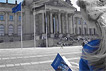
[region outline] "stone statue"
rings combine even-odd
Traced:
[[[94,40],[92,40],[86,44],[84,46],[82,50],[82,54],[79,64],[79,71],[106,71],[106,0],[78,0],[78,2],[77,3],[80,8],[82,15],[87,23],[91,25],[96,26],[97,34],[98,34],[98,38]]]

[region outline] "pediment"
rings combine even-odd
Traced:
[[[75,7],[71,6],[73,5],[66,2],[63,0],[35,0],[35,2],[34,0],[35,4],[40,4],[40,5],[44,4],[57,7],[61,7],[74,8],[75,10]]]
[[[73,4],[68,4],[68,3],[62,0],[48,0],[50,1],[46,2],[46,5],[49,5],[59,7],[64,7],[71,8],[75,8],[71,5]]]

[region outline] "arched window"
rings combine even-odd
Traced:
[[[0,36],[3,35],[4,37],[4,26],[2,25],[0,25]]]
[[[21,25],[19,25],[18,28],[18,34],[20,37],[21,33]]]
[[[13,35],[14,31],[13,30],[13,25],[9,25],[9,27],[8,32],[9,30],[8,35],[11,35],[9,36]]]

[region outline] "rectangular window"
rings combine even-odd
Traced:
[[[81,20],[78,20],[78,24],[81,24]]]
[[[21,21],[21,16],[19,16],[19,21]]]
[[[0,15],[0,20],[4,20],[4,15]]]
[[[10,15],[9,20],[12,21],[13,21],[13,17],[14,16]]]
[[[2,25],[0,25],[0,36],[4,36],[4,26]]]

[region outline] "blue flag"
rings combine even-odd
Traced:
[[[16,7],[12,8],[12,13],[17,13],[15,12],[21,11],[21,1]]]

